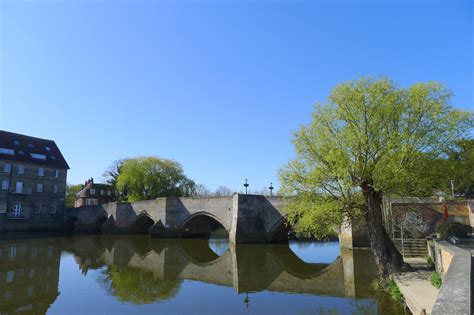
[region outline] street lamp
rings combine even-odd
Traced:
[[[273,194],[272,192],[274,188],[272,184],[272,183],[271,181],[269,188],[270,192],[270,196],[274,195]]]
[[[247,189],[249,185],[248,182],[247,178],[246,177],[245,182],[243,185],[245,188],[245,194],[247,194]]]

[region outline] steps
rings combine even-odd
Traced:
[[[402,253],[404,257],[424,257],[428,255],[427,248],[427,244],[426,239],[404,239],[403,242],[403,248],[402,245],[402,240],[400,239],[395,239],[394,242],[398,250]]]

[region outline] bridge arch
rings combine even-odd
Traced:
[[[143,211],[135,217],[132,220],[129,225],[129,229],[130,233],[137,234],[147,234],[149,233],[149,229],[155,224],[155,221],[150,217],[146,211]]]
[[[67,218],[65,225],[66,229],[71,230],[73,230],[76,224],[79,220],[77,216],[69,216],[71,217]]]
[[[103,214],[99,214],[93,221],[92,226],[93,231],[98,232],[100,232],[102,228],[102,226],[107,220],[107,216]]]
[[[204,211],[200,211],[193,214],[186,218],[181,224],[179,228],[183,237],[199,237],[210,238],[212,231],[219,230],[219,234],[223,237],[228,237],[229,232],[230,228],[218,217],[208,212]]]

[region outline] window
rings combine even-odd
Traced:
[[[23,193],[23,182],[16,182],[15,192],[18,193]]]
[[[28,143],[28,147],[32,148],[35,146],[31,143]]]
[[[32,153],[30,153],[31,157],[35,159],[44,160],[46,160],[46,155],[42,154]]]
[[[13,214],[16,218],[17,217],[21,215],[21,203],[17,202],[18,203],[14,203],[13,208]]]
[[[9,270],[8,272],[7,270],[6,278],[6,282],[8,283],[12,283],[14,279],[14,275],[15,271],[13,270]]]
[[[105,192],[102,188],[100,191],[100,195],[104,195],[105,193]]]
[[[95,195],[95,189],[90,189],[90,193],[91,195]]]
[[[4,172],[6,173],[10,173],[11,171],[11,164],[9,163],[5,163],[4,166]]]
[[[20,143],[18,140],[14,140],[16,141],[13,141],[13,144],[17,146],[21,144]]]
[[[56,157],[52,155],[50,157],[52,160],[56,160]]]
[[[24,171],[24,166],[22,165],[18,165],[18,174],[24,174],[25,170]]]
[[[42,193],[43,191],[43,184],[41,183],[37,183],[36,190],[36,192]]]
[[[20,150],[17,152],[21,155],[24,155],[26,153],[22,150]]]
[[[40,167],[38,169],[38,176],[44,176],[44,168]]]
[[[8,190],[9,188],[9,180],[2,180],[2,184],[1,189],[4,190]]]
[[[56,184],[54,184],[53,187],[53,193],[57,193],[58,192],[58,188]]]
[[[41,213],[42,205],[40,202],[37,202],[35,205],[35,213]]]
[[[87,198],[86,201],[86,205],[91,206],[99,205],[98,204],[98,200],[94,198]]]
[[[45,146],[45,148],[48,152],[49,151],[52,149],[48,146]]]
[[[55,178],[58,178],[59,176],[59,170],[54,170],[53,174]]]
[[[10,155],[14,155],[14,150],[5,148],[0,148],[0,153]]]
[[[56,202],[52,202],[51,206],[51,210],[50,213],[56,213],[57,209],[57,207]]]
[[[111,191],[109,189],[107,192],[108,197],[109,196],[111,196]]]

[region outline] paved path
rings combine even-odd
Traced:
[[[418,270],[416,271],[404,273],[394,276],[394,280],[403,294],[407,305],[413,314],[413,315],[430,314],[432,310],[438,294],[439,289],[436,289],[431,283],[430,279],[433,271],[429,270]]]

